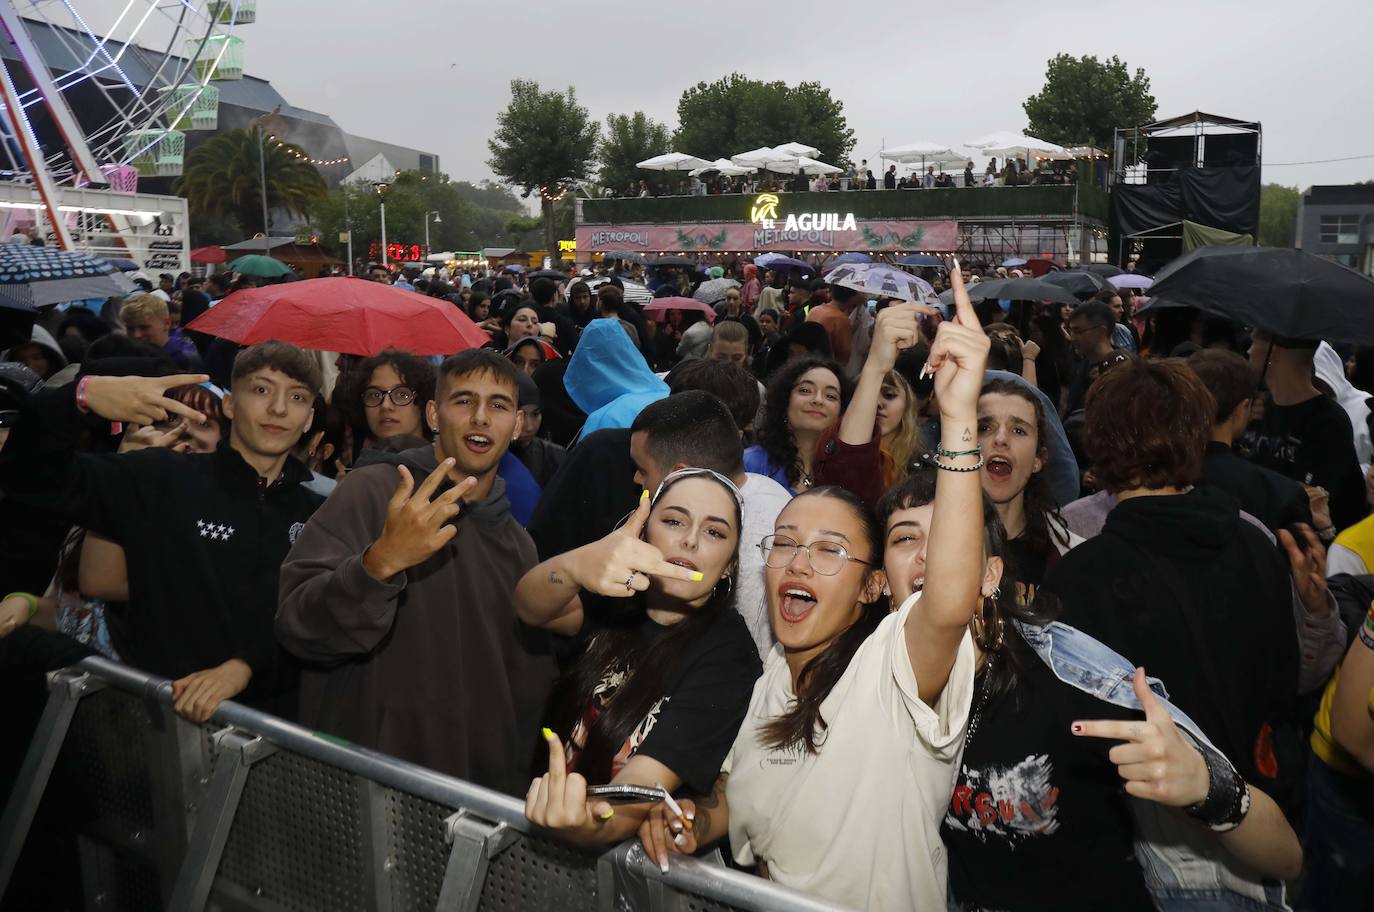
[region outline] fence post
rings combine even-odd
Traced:
[[[206,904],[246,781],[252,764],[275,753],[277,748],[259,737],[241,732],[231,727],[216,733],[215,737],[219,742],[218,759],[202,805],[198,811],[185,856],[180,867],[168,907],[179,911],[199,912]]]
[[[0,897],[5,893],[64,741],[81,698],[104,688],[105,683],[84,672],[64,668],[49,675],[50,695],[0,821]]]
[[[494,824],[475,818],[465,808],[445,819],[445,838],[452,846],[435,912],[473,912],[478,908],[487,869],[491,861],[521,835],[503,822]]]

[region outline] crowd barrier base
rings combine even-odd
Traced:
[[[362,912],[530,910],[565,912],[725,912],[729,910],[828,910],[836,907],[705,860],[675,857],[665,875],[634,840],[599,852],[567,846],[535,830],[523,816],[523,805],[505,795],[333,739],[234,703],[223,703],[210,725],[196,726],[173,713],[170,683],[98,657],[49,675],[50,697],[0,822],[0,897],[4,896],[45,793],[60,790],[76,844],[86,910],[224,910],[228,912]]]

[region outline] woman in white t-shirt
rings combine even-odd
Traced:
[[[989,344],[968,301],[957,267],[952,271],[959,316],[940,327],[930,357],[942,414],[942,441],[935,461],[942,468],[933,515],[942,535],[927,548],[925,596],[913,595],[893,614],[885,611],[881,530],[871,512],[847,490],[830,487],[813,488],[794,498],[778,517],[774,535],[763,541],[770,616],[779,645],[769,657],[736,740],[711,796],[681,803],[691,829],[658,807],[639,831],[648,852],[665,868],[669,852],[690,853],[728,834],[736,859],[778,882],[847,906],[871,909],[944,909],[947,865],[938,829],[950,796],[972,691],[974,655],[966,629],[983,592],[981,460],[976,441],[977,403]],[[898,344],[910,345],[918,338],[915,307]]]

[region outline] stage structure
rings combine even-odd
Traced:
[[[1115,131],[1112,167],[1109,178],[1111,194],[1111,227],[1109,245],[1114,260],[1120,265],[1137,256],[1148,272],[1196,246],[1224,244],[1252,244],[1258,232],[1262,131],[1260,123],[1198,112]]]

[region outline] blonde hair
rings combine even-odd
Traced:
[[[149,293],[137,295],[126,299],[120,310],[120,321],[125,324],[170,318],[169,309],[167,303],[157,296]]]
[[[920,433],[920,417],[918,413],[918,397],[904,376],[896,370],[891,370],[884,379],[883,386],[896,386],[905,396],[906,402],[901,419],[893,433],[892,444],[886,448],[894,463],[894,482],[906,477],[913,462],[928,453]]]

